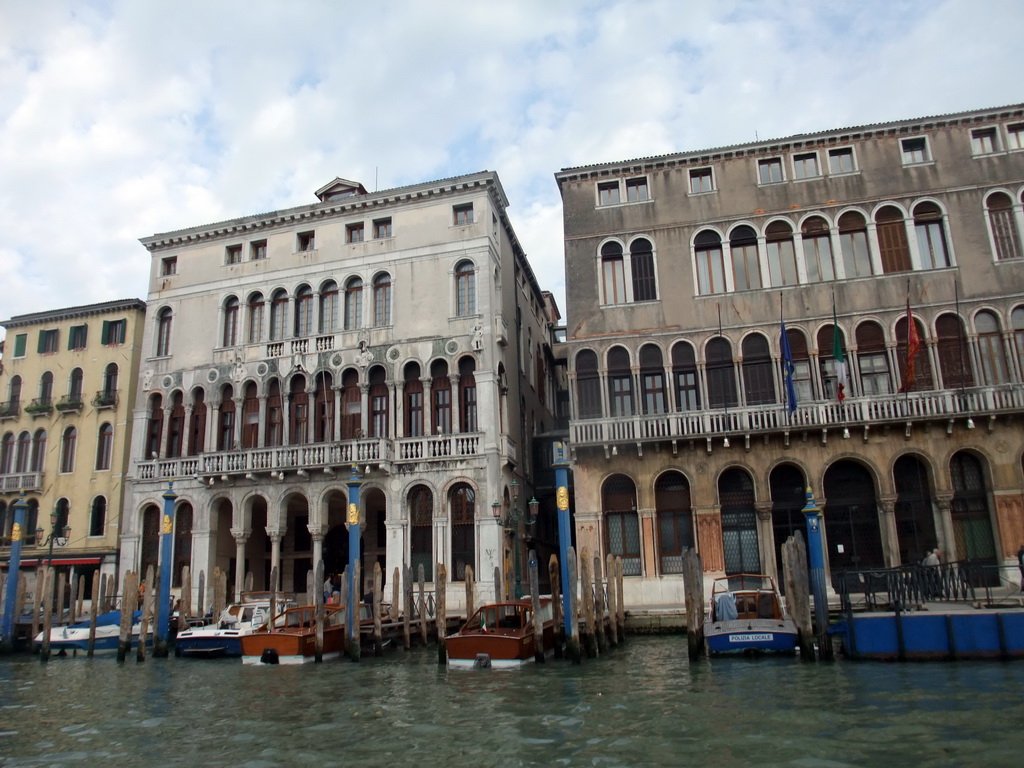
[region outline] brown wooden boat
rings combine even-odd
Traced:
[[[241,638],[243,664],[297,664],[314,661],[316,638],[315,607],[307,605],[288,608],[258,630]],[[345,629],[345,611],[338,606],[324,606],[324,617],[322,659],[339,657],[343,649]]]
[[[485,605],[475,612],[458,632],[445,638],[449,667],[466,669],[491,667],[502,669],[516,668],[534,661],[538,649],[533,622],[532,599],[526,599]],[[551,597],[540,598],[540,612],[543,624],[543,636],[540,641],[545,655],[553,652],[555,639]]]

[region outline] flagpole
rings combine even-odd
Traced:
[[[729,410],[729,405],[728,401],[729,391],[727,387],[723,397],[725,408],[725,436],[723,440],[724,447],[729,448],[728,432],[730,431]],[[718,317],[718,327],[720,339],[724,339],[722,331],[722,325],[721,306],[719,302],[717,305]],[[730,370],[734,377],[735,373],[730,365]]]
[[[954,277],[955,305],[958,323],[958,346],[960,369],[960,380],[961,406],[968,415],[967,425],[969,429],[974,429],[974,424],[966,398],[965,387],[964,346],[964,324],[960,308],[959,300],[958,283]]]

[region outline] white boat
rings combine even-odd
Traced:
[[[738,653],[794,652],[797,644],[797,631],[795,623],[783,609],[780,595],[772,578],[762,574],[739,574],[715,579],[712,592],[710,617],[704,622],[704,634],[709,654]]]
[[[200,627],[190,627],[178,632],[175,641],[175,652],[178,656],[199,657],[242,656],[241,638],[254,632],[267,623],[270,613],[271,600],[269,592],[242,593],[240,601],[229,606],[222,611],[216,622]],[[290,596],[277,594],[275,598],[275,613],[281,613],[296,605]]]
[[[50,650],[52,654],[63,655],[70,651],[73,655],[80,651],[87,652],[89,643],[90,619],[74,624],[50,628]],[[94,644],[94,654],[117,652],[120,634],[121,611],[117,610],[102,614],[96,617],[96,628]],[[134,611],[131,641],[133,648],[138,646],[142,611]],[[40,648],[43,640],[43,631],[35,637],[36,649]],[[147,634],[147,645],[152,643],[152,623]]]

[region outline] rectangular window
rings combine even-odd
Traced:
[[[626,180],[626,193],[628,202],[637,202],[649,200],[649,194],[647,181],[646,177],[642,177]]]
[[[473,204],[460,205],[453,206],[453,224],[459,226],[472,224],[474,220],[473,209]]]
[[[908,165],[924,163],[929,161],[930,157],[928,153],[927,140],[923,137],[916,137],[901,140],[902,161],[904,165]]]
[[[373,224],[374,238],[377,239],[383,239],[392,237],[392,219],[388,217],[389,218],[374,220]]]
[[[1011,150],[1017,150],[1024,149],[1024,122],[1007,126],[1007,147]]]
[[[267,254],[267,240],[260,240],[250,244],[250,260],[262,260],[266,258]]]
[[[797,154],[793,156],[794,179],[804,179],[817,177],[821,175],[818,163],[818,157],[816,151],[811,153]]]
[[[713,176],[711,168],[703,168],[699,169],[693,169],[689,171],[690,187],[690,194],[699,194],[713,191]]]
[[[230,245],[226,247],[225,256],[225,263],[229,265],[242,263],[242,247],[241,243],[236,245]]]
[[[972,152],[976,155],[991,154],[997,152],[996,131],[995,127],[983,128],[971,130]]]
[[[602,275],[604,299],[604,304],[618,304],[625,303],[625,283],[624,262],[621,257],[602,259]]]
[[[771,158],[758,161],[759,184],[781,183],[784,179],[783,175],[782,162],[780,158]]]
[[[854,173],[855,169],[853,149],[850,147],[831,149],[828,154],[829,158],[829,170],[830,174],[836,175],[848,173]]]
[[[70,327],[68,349],[71,350],[80,350],[86,347],[87,334],[88,326],[83,324]]]
[[[24,333],[15,335],[13,357],[17,358],[21,358],[25,357],[26,353],[27,342],[28,334]]]
[[[123,319],[115,321],[103,321],[101,333],[101,343],[105,345],[114,345],[123,344],[125,340],[126,330],[126,320]]]
[[[161,262],[161,276],[169,276],[177,274],[177,256],[164,257]]]
[[[364,242],[364,226],[363,222],[354,223],[346,225],[346,243],[357,243]]]
[[[311,231],[309,232],[298,233],[297,238],[297,252],[303,252],[315,250],[316,246],[315,237],[315,232]]]
[[[619,181],[605,182],[598,184],[598,191],[599,205],[607,205],[618,204],[620,201]]]
[[[41,354],[55,354],[58,350],[59,331],[56,329],[40,331],[37,351]]]

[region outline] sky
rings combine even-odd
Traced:
[[[562,168],[763,140],[816,131],[1024,102],[1019,69],[1024,3],[1019,0],[830,0],[477,0],[330,0],[104,0],[0,0],[0,320],[22,314],[146,295],[150,256],[138,240],[152,234],[315,202],[314,191],[337,175],[379,190],[486,170],[497,171],[510,201],[509,217],[543,289],[552,291],[565,317],[561,203],[553,175]]]

